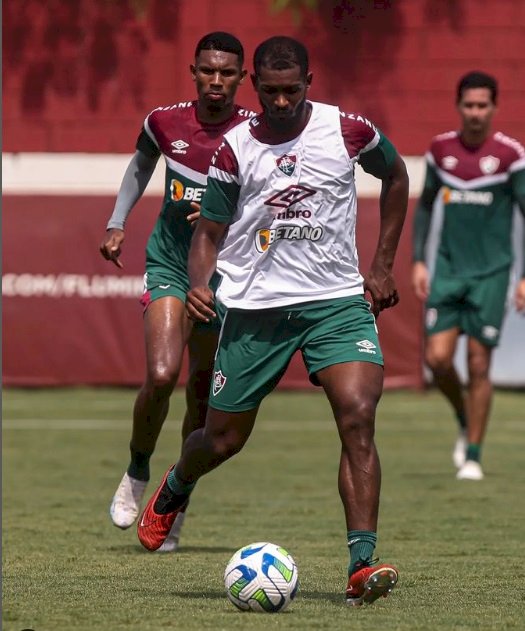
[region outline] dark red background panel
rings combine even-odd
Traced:
[[[140,384],[144,374],[144,356],[141,307],[138,301],[143,271],[145,242],[158,212],[159,200],[153,197],[142,198],[128,221],[122,259],[126,268],[119,270],[99,256],[98,249],[113,202],[112,197],[34,196],[5,196],[3,212],[3,380],[5,385]],[[421,386],[421,313],[410,287],[409,225],[408,221],[396,263],[396,272],[401,298],[401,305],[379,317],[380,338],[386,361],[386,387]],[[363,270],[370,260],[377,240],[378,214],[377,200],[363,199],[359,203],[358,240]],[[311,388],[298,354],[282,382],[282,387]]]

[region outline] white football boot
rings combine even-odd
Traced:
[[[452,455],[453,462],[456,468],[459,469],[465,464],[466,457],[467,441],[466,431],[462,429],[459,433],[455,443]]]
[[[177,515],[169,533],[163,544],[157,550],[157,552],[162,552],[166,553],[170,552],[174,552],[177,550],[179,542],[181,530],[184,522],[186,512],[179,512]]]
[[[477,481],[482,480],[484,476],[480,463],[476,461],[471,460],[467,460],[457,473],[456,478],[459,480],[472,480]]]
[[[122,529],[126,529],[133,525],[139,514],[141,501],[147,485],[147,481],[138,480],[129,476],[126,471],[121,481],[113,498],[110,508],[110,515],[114,525]]]

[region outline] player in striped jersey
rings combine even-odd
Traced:
[[[498,343],[503,320],[513,255],[511,237],[514,203],[525,216],[525,150],[519,142],[491,129],[492,118],[496,110],[498,85],[494,78],[484,73],[473,72],[464,76],[457,85],[457,105],[462,124],[460,130],[442,134],[434,138],[426,156],[427,168],[423,192],[415,211],[413,285],[417,296],[426,303],[426,361],[432,370],[436,384],[452,405],[461,428],[452,454],[458,479],[479,480],[484,476],[480,462],[480,452],[487,425],[492,395],[492,386],[489,375],[492,353]],[[444,214],[434,275],[430,284],[425,250],[434,202],[439,193],[442,197]],[[460,381],[453,363],[458,337],[463,333],[467,335],[467,359],[469,380],[465,403]],[[525,255],[522,270],[515,294],[515,305],[518,310],[525,310]]]
[[[136,152],[125,174],[100,250],[104,257],[121,268],[120,255],[126,218],[144,191],[162,154],[166,163],[165,194],[160,214],[147,243],[145,285],[143,298],[146,357],[146,379],[138,394],[133,411],[133,426],[130,444],[131,460],[111,503],[110,513],[113,523],[122,529],[129,528],[137,518],[142,497],[150,475],[149,462],[168,411],[170,396],[178,379],[185,347],[189,349],[189,372],[186,390],[187,409],[182,426],[182,438],[204,424],[213,359],[217,343],[218,327],[199,323],[193,325],[186,315],[184,303],[188,287],[187,260],[194,222],[199,214],[200,202],[206,187],[208,167],[212,156],[225,132],[249,116],[249,112],[234,103],[235,94],[245,75],[243,46],[235,36],[222,32],[212,32],[200,39],[196,47],[194,64],[190,68],[197,92],[197,100],[155,109],[146,118],[136,146]],[[184,513],[182,513],[161,550],[170,551],[176,548]]]
[[[180,461],[170,469],[145,509],[138,530],[140,541],[151,550],[161,545],[198,478],[238,452],[250,436],[261,400],[277,385],[295,351],[301,351],[312,382],[322,386],[330,400],[342,445],[339,474],[339,492],[344,506],[350,555],[346,600],[351,605],[370,603],[390,592],[399,578],[395,566],[374,563],[380,488],[380,464],[373,437],[375,412],[383,387],[383,363],[374,316],[399,302],[392,267],[407,208],[408,182],[405,165],[388,139],[363,116],[343,113],[338,107],[310,101],[306,97],[312,76],[308,69],[308,53],[302,44],[291,38],[278,36],[264,42],[255,50],[253,82],[264,112],[227,133],[210,166],[207,190],[189,257],[190,289],[187,300],[188,313],[197,321],[213,321],[216,315],[215,296],[207,284],[216,267],[223,277],[216,297],[228,310],[221,332],[205,429],[193,433],[186,441]],[[369,273],[361,277],[355,244],[356,198],[354,171],[357,163],[382,181],[380,204],[381,224],[377,250]],[[371,294],[372,306],[364,299],[365,288]]]

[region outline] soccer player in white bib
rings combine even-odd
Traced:
[[[151,551],[161,546],[180,510],[184,507],[197,479],[241,450],[252,430],[261,400],[277,385],[295,351],[300,350],[312,382],[323,388],[331,404],[342,445],[338,485],[344,509],[350,558],[346,596],[348,604],[360,605],[389,594],[399,578],[395,566],[374,561],[380,489],[380,465],[374,441],[375,410],[383,388],[383,363],[374,316],[399,302],[392,267],[407,208],[408,182],[405,165],[390,142],[363,116],[343,113],[337,107],[307,100],[311,79],[306,48],[295,39],[278,35],[260,44],[255,52],[252,80],[262,106],[262,113],[228,132],[213,158],[199,222],[191,245],[188,266],[191,287],[185,303],[190,317],[201,323],[216,318],[216,300],[227,309],[220,337],[205,427],[187,437],[178,463],[170,468],[144,511],[138,527],[139,540]],[[357,163],[382,181],[378,245],[369,272],[361,277],[355,243],[356,197],[354,170]],[[207,283],[216,268],[222,277],[216,298]],[[371,304],[363,296],[368,290]]]

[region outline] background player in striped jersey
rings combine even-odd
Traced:
[[[306,48],[296,40],[280,36],[264,41],[255,52],[252,80],[264,112],[227,133],[210,166],[207,190],[189,257],[190,289],[187,300],[188,313],[197,321],[213,321],[216,311],[213,292],[207,284],[216,267],[223,277],[216,297],[228,309],[221,333],[205,428],[188,436],[179,463],[170,469],[145,509],[137,531],[144,546],[152,550],[161,545],[198,478],[241,450],[251,433],[261,400],[277,385],[293,354],[300,349],[312,381],[324,388],[332,407],[341,441],[339,491],[344,507],[350,556],[346,594],[348,604],[370,603],[390,592],[398,580],[395,566],[374,563],[380,488],[380,465],[373,437],[375,412],[383,387],[383,361],[373,314],[363,292],[369,290],[374,314],[399,302],[392,267],[407,208],[408,182],[405,165],[390,142],[364,116],[343,114],[338,107],[310,101],[305,97],[311,81]],[[358,268],[355,244],[356,196],[353,171],[357,162],[382,181],[379,240],[373,262],[364,282]]]
[[[100,251],[105,258],[121,268],[120,256],[126,218],[146,188],[160,156],[164,157],[166,164],[165,194],[160,214],[147,243],[145,285],[143,298],[146,357],[146,379],[138,394],[133,411],[133,426],[130,446],[131,460],[111,504],[110,513],[113,524],[124,529],[130,527],[138,516],[141,500],[150,475],[149,462],[168,411],[170,396],[179,376],[184,348],[189,347],[189,373],[186,391],[187,409],[182,428],[183,438],[204,424],[213,359],[217,341],[218,327],[199,323],[193,325],[186,315],[184,304],[188,288],[187,259],[194,221],[199,216],[200,202],[206,186],[208,167],[212,156],[225,132],[248,117],[248,112],[233,103],[235,94],[245,75],[243,46],[235,36],[222,32],[213,32],[203,37],[196,46],[194,63],[189,67],[197,89],[197,101],[154,109],[146,118],[136,144],[136,151],[125,173]],[[179,518],[162,549],[167,552],[176,548],[184,513],[180,513]]]
[[[492,118],[496,110],[498,87],[495,78],[481,72],[471,72],[460,79],[457,89],[457,106],[461,121],[461,129],[434,137],[427,156],[427,169],[423,192],[417,206],[414,221],[413,244],[414,251],[413,284],[417,296],[426,303],[426,362],[432,370],[436,384],[451,403],[461,428],[453,453],[458,479],[481,480],[483,476],[480,460],[480,452],[488,421],[493,387],[489,375],[492,353],[498,343],[505,310],[509,279],[513,256],[511,236],[514,203],[525,213],[525,151],[519,142],[491,129]],[[431,283],[425,259],[425,250],[434,202],[441,190],[444,206],[444,214],[434,275]],[[458,338],[463,332],[468,336],[467,360],[469,379],[465,402],[460,381],[453,363]],[[525,251],[524,247],[523,269],[515,291],[514,303],[517,310],[525,310]]]

